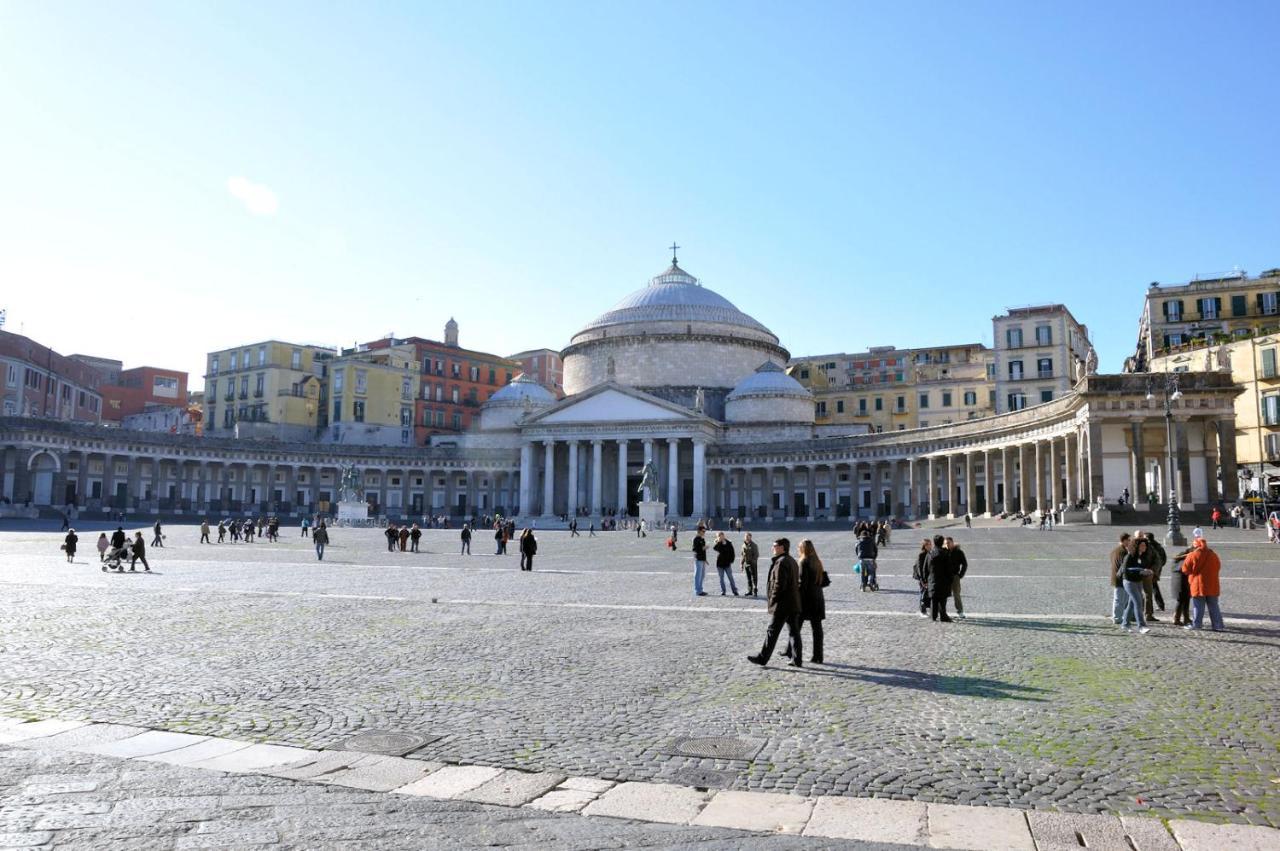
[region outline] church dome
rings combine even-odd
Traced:
[[[617,303],[614,307],[583,327],[575,337],[612,326],[625,325],[651,326],[669,322],[683,323],[702,322],[739,327],[765,334],[776,342],[777,338],[763,325],[739,310],[726,298],[700,284],[698,279],[686,272],[673,260],[672,265],[664,272],[652,278],[647,286],[632,293]]]
[[[785,373],[782,367],[772,361],[768,361],[758,367],[755,372],[739,382],[726,398],[725,419],[732,424],[767,423],[780,423],[812,425],[815,419],[815,411],[812,393],[797,381]]]
[[[512,405],[525,406],[526,399],[533,407],[542,407],[554,404],[557,400],[554,394],[532,378],[522,373],[511,382],[493,394],[483,407]]]
[[[768,361],[757,368],[755,372],[737,384],[726,399],[732,400],[755,396],[789,396],[811,399],[812,393],[792,377],[786,374],[782,367],[772,361]]]

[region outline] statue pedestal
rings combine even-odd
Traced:
[[[638,518],[643,521],[650,530],[662,528],[666,515],[666,503],[658,501],[641,501],[638,505]]]
[[[1092,510],[1092,521],[1094,525],[1112,525],[1112,511],[1103,507],[1097,507]]]
[[[365,523],[368,519],[368,503],[361,501],[342,501],[338,503],[337,517],[338,523],[355,522]]]

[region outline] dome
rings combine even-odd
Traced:
[[[554,394],[532,378],[522,373],[511,382],[499,390],[485,403],[484,407],[508,405],[515,405],[524,406],[527,400],[531,406],[548,406],[554,404],[557,400]]]
[[[665,272],[652,278],[647,286],[630,294],[611,309],[583,327],[575,336],[606,327],[627,324],[641,325],[664,322],[706,322],[740,327],[768,335],[776,342],[776,337],[763,325],[739,310],[724,297],[700,284],[698,279],[684,271],[674,262]]]
[[[772,361],[768,361],[757,368],[755,372],[737,384],[727,398],[731,401],[737,399],[756,396],[790,396],[811,399],[812,393],[784,371],[782,367]]]

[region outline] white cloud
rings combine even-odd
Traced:
[[[229,193],[240,201],[248,212],[254,215],[274,215],[278,210],[278,199],[274,192],[266,186],[256,183],[244,177],[237,177],[228,178],[227,185]]]

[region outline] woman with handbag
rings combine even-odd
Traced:
[[[823,589],[830,585],[830,580],[811,540],[803,538],[799,544],[800,601],[801,605],[800,621],[801,627],[806,620],[810,623],[813,637],[811,663],[823,664],[823,633],[822,622],[825,618],[825,601]],[[783,655],[791,658],[792,652],[791,644],[789,640]]]

